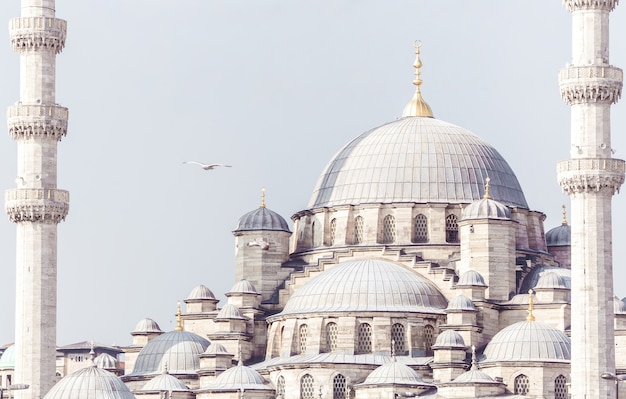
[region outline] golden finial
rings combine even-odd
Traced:
[[[261,201],[261,205],[260,207],[262,208],[266,208],[265,199],[265,189],[263,186],[262,190]]]
[[[533,296],[534,292],[531,288],[528,292],[529,294],[529,302],[528,315],[526,318],[527,321],[535,321],[535,318],[533,314],[533,306],[534,302],[533,301]]]
[[[490,181],[491,179],[487,176],[485,180],[485,193],[483,197],[485,199],[491,199],[489,192]]]
[[[565,204],[562,205],[563,213],[563,218],[562,225],[568,225],[567,219],[567,215],[566,206]]]
[[[182,315],[180,301],[178,301],[177,304],[177,311],[176,315],[177,321],[177,326],[175,327],[175,331],[183,331],[182,319]]]
[[[426,117],[433,117],[432,111],[429,105],[424,100],[421,94],[420,87],[422,83],[420,70],[422,66],[422,63],[420,59],[420,48],[422,44],[419,40],[415,42],[416,59],[414,64],[415,72],[415,79],[413,82],[416,88],[415,93],[412,99],[404,108],[402,116],[405,117],[411,116]]]

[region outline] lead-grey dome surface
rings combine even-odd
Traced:
[[[432,346],[432,349],[445,348],[465,348],[466,346],[463,337],[457,332],[453,330],[445,330],[439,334],[436,340],[435,345]]]
[[[416,371],[406,365],[393,361],[392,362],[381,365],[369,374],[363,383],[364,385],[375,384],[385,384],[408,385],[424,385],[425,383]]]
[[[212,291],[207,287],[203,285],[196,286],[189,294],[187,299],[191,300],[202,299],[215,299],[215,297]]]
[[[148,318],[144,318],[138,322],[132,333],[161,333],[163,332],[160,328],[158,324],[152,319]]]
[[[277,213],[265,207],[260,207],[247,213],[240,218],[234,232],[247,231],[262,231],[262,230],[291,232],[285,219]]]
[[[124,383],[116,376],[110,372],[96,367],[94,365],[81,369],[63,378],[56,384],[52,388],[44,397],[44,399],[135,399],[135,397]]]
[[[314,189],[308,208],[318,208],[352,204],[410,202],[470,203],[483,197],[486,177],[490,178],[490,193],[493,199],[509,206],[529,208],[515,174],[505,160],[494,148],[472,133],[458,126],[432,118],[406,117],[365,132],[342,148],[325,167]]]
[[[561,225],[551,229],[545,235],[546,239],[546,243],[548,247],[555,246],[567,246],[571,245],[571,227],[565,223]]]
[[[457,284],[457,286],[462,287],[471,287],[475,286],[482,287],[487,287],[483,277],[479,272],[472,270],[468,270],[461,275]]]
[[[511,219],[511,214],[509,208],[497,201],[487,198],[483,198],[483,199],[473,202],[463,209],[461,220],[478,219],[502,219],[504,220]]]
[[[119,365],[117,359],[111,355],[107,353],[102,353],[94,359],[94,364],[95,362],[96,366],[102,369],[109,370],[113,369],[117,369]]]
[[[145,384],[141,391],[189,391],[189,389],[182,381],[166,372],[156,376],[149,381]]]
[[[436,287],[426,279],[411,271],[399,265],[384,260],[364,259],[341,263],[313,278],[296,291],[290,298],[281,314],[298,314],[314,312],[353,312],[357,311],[374,312],[380,311],[401,312],[421,312],[442,314],[447,305],[446,299]]]
[[[245,390],[258,389],[265,390],[271,388],[267,383],[267,381],[255,370],[240,363],[236,366],[228,369],[221,374],[215,379],[214,383],[209,386],[208,389],[230,389],[234,388],[239,389],[244,388]]]

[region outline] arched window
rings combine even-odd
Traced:
[[[333,378],[333,399],[345,399],[346,397],[346,379],[343,375],[339,374]]]
[[[361,323],[358,328],[357,341],[357,354],[366,354],[372,352],[372,329],[370,324],[366,323]]]
[[[331,245],[331,246],[335,244],[336,234],[336,225],[337,223],[336,218],[333,218],[330,223],[330,230],[329,245]]]
[[[354,244],[359,244],[363,243],[363,238],[364,222],[362,217],[358,215],[355,219],[354,224],[355,231]]]
[[[315,399],[314,385],[314,381],[313,377],[309,374],[305,374],[301,379],[300,384],[300,399]]]
[[[394,353],[397,355],[401,355],[405,353],[405,330],[403,325],[399,323],[394,323],[391,328],[391,338],[392,340]]]
[[[316,246],[315,237],[315,222],[312,222],[311,227],[311,246],[314,247]]]
[[[422,214],[418,214],[415,219],[414,223],[413,242],[416,243],[428,243],[428,221],[426,216]]]
[[[427,354],[431,354],[431,348],[434,343],[434,327],[430,325],[426,325],[424,328],[424,348]]]
[[[285,395],[285,379],[283,376],[279,376],[277,383],[276,394],[276,398],[279,399],[283,399]]]
[[[451,243],[459,243],[457,216],[453,214],[451,214],[446,217],[446,242]]]
[[[303,354],[305,353],[307,348],[308,326],[307,324],[303,324],[299,326],[298,335],[298,352],[299,354]]]
[[[396,230],[395,217],[392,215],[386,215],[383,220],[382,243],[387,244],[396,242]]]
[[[335,352],[337,349],[337,344],[338,328],[337,324],[333,322],[329,322],[326,326],[326,343],[327,343],[326,347],[328,352]]]
[[[520,395],[524,395],[528,394],[529,388],[529,377],[523,374],[520,374],[515,378],[514,383],[514,394]]]
[[[567,380],[565,376],[561,375],[560,375],[556,377],[555,382],[555,399],[567,399]]]

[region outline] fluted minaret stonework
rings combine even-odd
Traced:
[[[57,143],[66,135],[68,110],[58,105],[55,98],[55,80],[56,56],[64,48],[66,33],[66,21],[55,18],[55,0],[21,0],[21,16],[10,21],[10,38],[13,49],[20,54],[20,92],[19,101],[8,109],[8,130],[18,147],[16,188],[7,191],[5,195],[5,207],[10,220],[17,224],[16,271],[15,377],[12,382],[30,384],[30,389],[15,392],[15,397],[41,399],[55,383],[57,260],[57,224],[66,217],[69,207],[69,195],[67,191],[57,189]]]
[[[609,64],[609,15],[619,0],[563,0],[573,19],[572,63],[559,74],[560,91],[565,102],[571,106],[571,159],[558,163],[558,177],[561,188],[571,197],[571,229],[572,311],[571,336],[571,399],[615,398],[614,381],[601,379],[601,374],[605,372],[615,372],[613,318],[613,291],[611,206],[612,196],[618,191],[624,180],[624,161],[612,158],[610,127],[610,108],[621,96],[623,71]]]

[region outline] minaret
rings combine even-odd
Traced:
[[[69,192],[57,189],[57,143],[67,132],[68,109],[57,105],[55,97],[55,68],[56,56],[64,48],[66,33],[66,21],[55,18],[55,0],[21,0],[21,17],[10,20],[10,36],[12,47],[20,56],[20,100],[8,109],[8,131],[18,146],[16,189],[8,190],[5,195],[6,211],[10,220],[16,223],[17,229],[16,261],[15,382],[29,384],[29,389],[15,392],[15,397],[41,399],[55,383],[57,260],[57,224],[66,217],[69,207]]]
[[[613,381],[603,380],[600,375],[605,372],[615,372],[615,359],[613,321],[613,291],[611,206],[612,196],[618,191],[624,180],[625,161],[612,158],[610,130],[610,108],[621,96],[623,70],[609,65],[609,13],[617,6],[618,0],[562,0],[572,17],[572,63],[559,72],[559,81],[562,98],[571,108],[571,159],[558,163],[558,177],[561,187],[571,198],[571,279],[572,305],[571,342],[572,349],[571,370],[571,399],[615,398]]]

